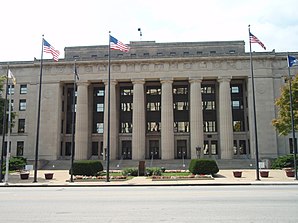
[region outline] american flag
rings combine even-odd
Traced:
[[[263,48],[266,50],[266,48],[264,44],[255,36],[250,32],[249,31],[250,43],[257,43]]]
[[[44,39],[43,40],[43,52],[52,54],[54,61],[58,61],[59,59],[60,52],[57,50]]]
[[[128,52],[130,49],[130,47],[117,40],[117,39],[110,35],[110,48],[115,50],[119,50],[124,52]]]

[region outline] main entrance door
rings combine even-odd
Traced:
[[[159,140],[149,140],[149,153],[150,159],[160,159],[160,153],[159,144]]]
[[[177,140],[177,148],[176,159],[186,159],[187,157],[187,140]]]
[[[132,144],[131,140],[124,140],[120,143],[122,144],[121,147],[122,151],[121,152],[122,159],[132,159]]]

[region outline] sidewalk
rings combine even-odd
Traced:
[[[256,171],[249,169],[250,170],[245,169],[240,171],[242,171],[242,178],[235,178],[233,175],[233,170],[222,170],[212,179],[206,179],[170,180],[154,181],[150,178],[146,177],[134,177],[133,179],[120,181],[112,180],[111,179],[109,183],[103,180],[82,180],[73,182],[69,182],[70,176],[67,170],[38,170],[37,181],[39,182],[33,183],[34,177],[34,173],[32,170],[30,173],[29,179],[25,180],[20,179],[19,173],[13,173],[9,175],[8,180],[8,184],[0,183],[0,188],[1,186],[18,187],[35,187],[33,186],[41,187],[45,186],[60,187],[66,187],[71,186],[75,187],[88,186],[164,186],[168,185],[175,186],[208,185],[279,185],[298,185],[298,181],[296,181],[294,177],[287,177],[283,170],[269,170],[269,178],[262,178],[261,176],[259,181],[256,180]],[[50,180],[46,180],[44,176],[45,172],[54,172],[54,177]]]

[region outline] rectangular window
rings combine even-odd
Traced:
[[[104,89],[99,89],[96,94],[96,96],[104,96]]]
[[[241,108],[240,103],[240,101],[236,100],[238,101],[233,100],[235,101],[232,101],[232,108],[235,109],[240,109]]]
[[[188,93],[188,88],[186,87],[177,87],[173,88],[173,94],[182,94],[187,95]]]
[[[123,88],[121,90],[121,95],[126,95],[124,96],[129,95],[133,95],[133,89]]]
[[[132,133],[132,124],[128,122],[125,122],[121,123],[121,133]]]
[[[132,111],[133,107],[133,104],[129,102],[124,102],[122,103],[121,104],[121,111],[125,111],[127,112],[130,111],[128,112]]]
[[[24,85],[20,85],[20,94],[27,94],[27,86],[25,83]]]
[[[175,102],[174,105],[174,110],[183,111],[188,111],[188,102]]]
[[[147,88],[147,90],[146,94],[149,95],[161,95],[161,89],[159,88]]]
[[[216,109],[215,105],[215,101],[203,101],[202,104],[203,110],[215,110]]]
[[[216,132],[216,122],[214,121],[205,121],[204,124],[204,132]]]
[[[239,87],[237,86],[232,86],[231,89],[231,91],[233,94],[241,92],[239,90]]]
[[[97,105],[97,112],[104,112],[104,104],[100,103],[98,104]]]
[[[235,132],[239,132],[244,131],[244,129],[243,122],[241,121],[233,121],[233,131]]]
[[[174,132],[189,132],[189,122],[174,122]]]
[[[18,122],[18,133],[24,133],[25,131],[25,119],[19,119]]]
[[[14,95],[14,85],[9,84],[11,85],[9,85],[8,94],[10,95]]]
[[[147,125],[147,131],[150,132],[160,132],[161,128],[160,122],[148,122]]]
[[[104,123],[96,123],[97,133],[103,133],[104,129]]]
[[[92,156],[98,156],[98,142],[92,142]]]
[[[26,109],[26,99],[20,99],[19,104],[19,111],[25,111]]]
[[[148,102],[147,105],[147,111],[160,111],[160,102]]]
[[[24,152],[24,142],[22,141],[18,141],[17,144],[17,149],[16,153],[17,151],[16,156],[23,156]]]
[[[202,89],[201,93],[202,92],[204,94],[214,94],[215,92],[215,87],[213,86],[203,86]]]

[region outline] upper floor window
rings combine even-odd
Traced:
[[[121,91],[121,95],[133,95],[133,89],[127,88],[122,88]]]
[[[20,99],[19,106],[19,110],[21,111],[25,111],[26,109],[26,99]]]
[[[148,88],[146,94],[153,95],[160,95],[161,93],[161,89],[159,88]]]
[[[9,86],[8,93],[10,95],[14,95],[14,85],[9,85],[8,88]]]
[[[231,88],[231,92],[234,93],[239,93],[240,91],[238,86],[232,86]]]
[[[25,131],[25,119],[19,119],[18,122],[18,133],[24,133]]]
[[[27,86],[25,83],[24,85],[20,85],[20,94],[27,94]]]
[[[176,94],[188,94],[188,88],[186,87],[176,87],[174,88],[173,89],[173,93]]]

